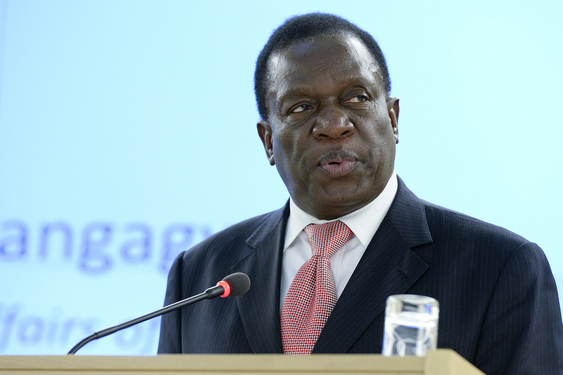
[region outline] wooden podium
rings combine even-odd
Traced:
[[[8,374],[19,375],[28,374],[57,375],[105,375],[128,374],[161,375],[197,374],[205,375],[220,374],[241,374],[263,375],[286,374],[296,375],[323,374],[345,375],[360,374],[391,375],[475,375],[484,374],[452,350],[441,349],[427,353],[427,357],[384,357],[380,355],[358,354],[349,354],[298,356],[290,356],[263,354],[193,355],[124,356],[0,356],[0,375]]]

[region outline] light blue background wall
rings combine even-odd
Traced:
[[[397,172],[421,198],[508,228],[538,243],[546,251],[559,285],[563,289],[563,257],[560,244],[563,180],[562,164],[563,72],[561,2],[415,1],[389,2],[285,1],[274,4],[261,1],[58,1],[2,0],[0,10],[0,354],[65,354],[75,343],[92,332],[158,308],[162,305],[167,270],[174,255],[210,234],[242,219],[281,207],[289,196],[274,168],[269,167],[254,127],[258,118],[253,95],[253,71],[255,59],[272,30],[290,15],[319,10],[344,16],[373,34],[387,56],[395,94],[401,98]],[[156,349],[158,324],[156,320],[87,345],[80,354],[153,354]]]

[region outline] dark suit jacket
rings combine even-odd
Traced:
[[[543,251],[535,244],[506,230],[420,200],[400,180],[396,198],[339,299],[314,348],[313,353],[381,353],[386,297],[395,294],[419,294],[434,297],[440,304],[438,347],[453,349],[488,374],[563,374],[563,329],[556,285]],[[168,304],[201,292],[232,272],[247,273],[253,283],[246,295],[234,298],[207,300],[162,316],[159,353],[282,353],[279,319],[280,281],[283,242],[289,210],[287,206],[283,209],[247,220],[210,237],[190,250],[179,255],[170,271],[165,301]]]

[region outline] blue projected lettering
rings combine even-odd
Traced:
[[[99,319],[91,316],[83,317],[65,314],[62,307],[56,306],[42,315],[30,311],[22,304],[10,304],[0,303],[0,353],[5,352],[10,346],[19,345],[25,345],[31,347],[38,347],[42,345],[47,345],[70,349],[78,341],[94,332],[96,327],[100,325]],[[134,326],[117,333],[105,340],[113,340],[117,348],[138,354],[153,354],[155,342],[158,336],[160,320],[154,319],[145,323]]]
[[[87,274],[96,275],[106,274],[119,264],[153,264],[163,274],[167,273],[173,261],[180,252],[187,249],[214,233],[209,225],[173,223],[165,227],[159,235],[154,235],[157,231],[147,224],[138,222],[118,225],[107,222],[92,222],[87,224],[80,230],[63,221],[57,221],[41,224],[36,229],[20,220],[7,220],[0,223],[0,262],[19,262],[37,258],[40,262],[61,261],[68,263],[75,263],[79,270]]]
[[[103,251],[109,244],[112,236],[113,229],[110,224],[94,223],[84,227],[82,238],[82,252],[79,265],[84,271],[93,273],[104,272],[110,269],[112,265],[112,260],[108,254],[104,254]]]
[[[31,345],[52,344],[68,344],[78,337],[82,337],[92,333],[96,319],[92,318],[65,317],[60,308],[53,308],[50,314],[43,316],[33,313],[27,312],[24,306],[20,304],[9,305],[0,303],[0,353],[4,351],[15,341],[21,344]]]
[[[126,226],[126,232],[134,234],[132,238],[122,244],[120,251],[120,253],[123,259],[130,263],[140,263],[145,261],[150,258],[152,239],[152,230],[146,224],[138,223],[134,223]]]
[[[180,252],[203,240],[214,232],[210,225],[197,223],[173,223],[157,227],[144,222],[117,223],[113,221],[96,220],[77,225],[65,220],[56,220],[32,223],[19,219],[0,220],[0,264],[4,264],[13,275],[4,274],[19,290],[19,294],[0,298],[0,354],[17,352],[26,348],[52,354],[64,354],[80,340],[96,331],[130,319],[107,318],[113,311],[113,307],[134,315],[141,315],[161,306],[166,277],[171,264]],[[104,347],[110,354],[119,353],[154,354],[158,340],[159,320],[155,319],[117,333],[100,344],[93,342],[84,350],[98,350],[97,346]],[[45,294],[44,284],[66,296],[63,301],[52,298]],[[38,282],[30,283],[28,274],[21,272],[22,266],[30,270]],[[149,290],[157,297],[140,299]],[[123,286],[118,280],[124,280]]]
[[[28,230],[26,225],[23,222],[14,220],[15,221],[9,221],[3,222],[1,227],[4,234],[0,239],[0,257],[4,260],[15,260],[24,257],[26,253],[27,243],[27,234]]]
[[[58,235],[64,242],[62,245],[63,249],[62,250],[64,257],[68,258],[72,258],[72,230],[69,225],[63,222],[57,222],[44,225],[41,230],[39,248],[39,253],[40,257],[45,258],[47,254],[49,246],[49,242],[52,236]]]

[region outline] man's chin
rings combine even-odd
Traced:
[[[314,202],[310,202],[309,209],[308,211],[314,211],[315,212],[308,212],[319,219],[330,220],[344,216],[361,208],[368,204],[371,200],[366,199],[366,195],[359,194],[355,195],[347,194],[338,194],[340,195],[318,196],[317,197]]]

